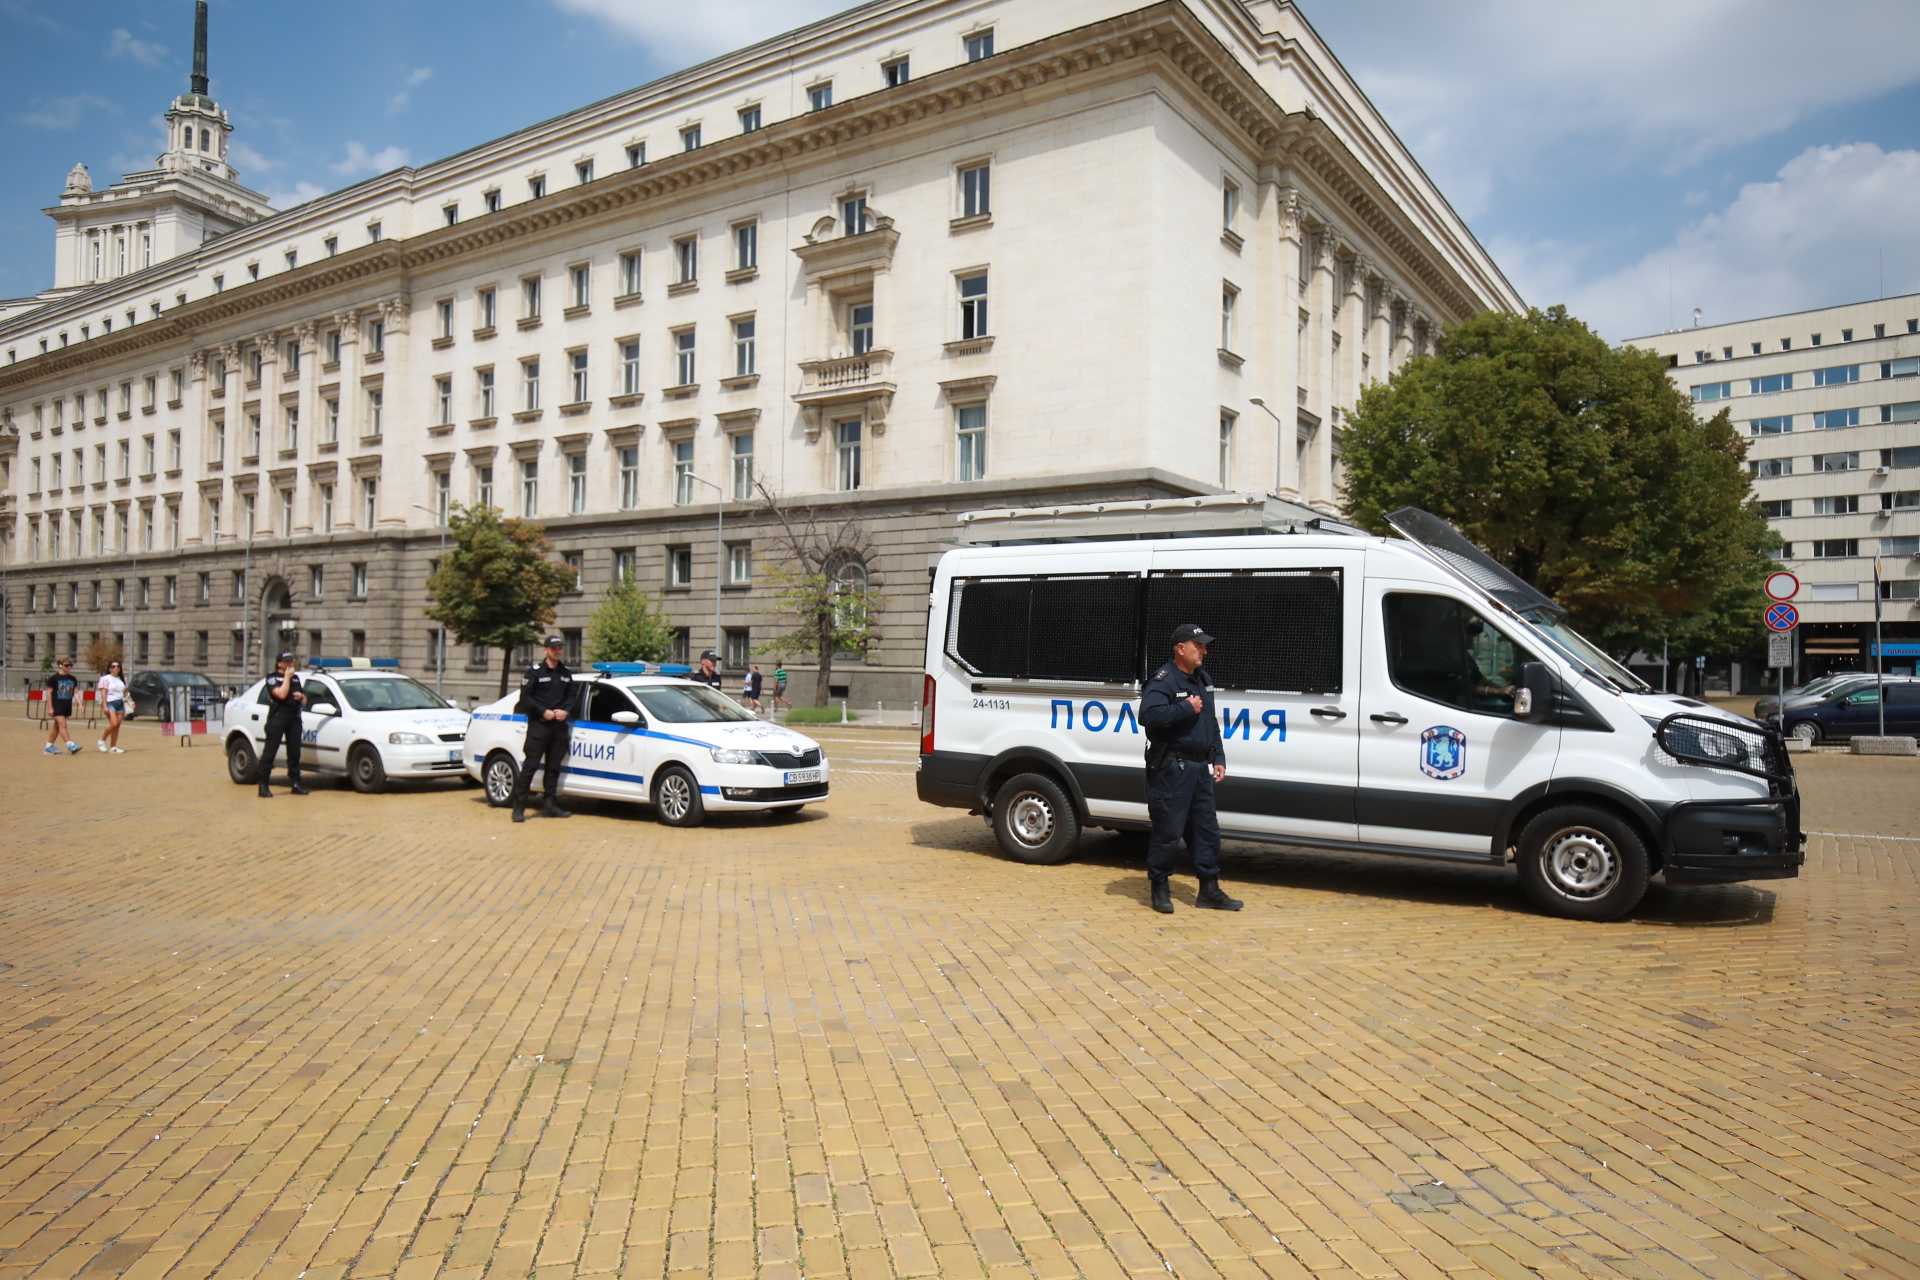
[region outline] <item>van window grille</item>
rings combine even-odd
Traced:
[[[1135,575],[966,580],[954,583],[949,614],[946,653],[975,676],[1005,679],[1025,678],[1098,682],[1130,682],[1140,679],[1139,621],[1141,580]]]
[[[1187,622],[1196,623],[1218,638],[1205,663],[1218,688],[1249,691],[1329,694],[1342,692],[1343,644],[1342,576],[1337,568],[1313,570],[1224,574],[1192,573],[1151,577],[1144,628],[1148,651],[1158,657],[1174,627]]]

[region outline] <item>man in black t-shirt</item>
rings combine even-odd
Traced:
[[[49,738],[43,754],[59,755],[58,741],[65,738],[69,754],[77,754],[81,748],[70,737],[68,721],[72,714],[74,702],[79,695],[79,682],[73,674],[73,659],[64,657],[56,663],[56,672],[44,682],[49,699]]]

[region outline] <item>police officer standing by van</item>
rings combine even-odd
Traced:
[[[560,776],[570,745],[569,713],[575,694],[573,675],[563,662],[566,641],[558,635],[545,638],[543,660],[529,668],[524,676],[515,713],[526,716],[527,724],[523,761],[513,796],[512,822],[525,822],[525,808],[533,774],[544,764],[542,817],[563,818],[573,816],[556,802]]]
[[[1229,897],[1218,887],[1220,836],[1213,788],[1225,775],[1225,758],[1212,681],[1202,665],[1213,637],[1196,624],[1182,624],[1172,634],[1173,659],[1155,672],[1143,689],[1139,721],[1146,734],[1147,796],[1152,830],[1147,860],[1152,908],[1161,913],[1173,912],[1169,879],[1175,867],[1179,842],[1184,838],[1201,886],[1195,904],[1202,908],[1237,911],[1245,904]]]
[[[306,697],[295,669],[297,662],[294,652],[282,652],[276,660],[276,674],[268,679],[265,689],[269,708],[266,718],[263,749],[258,765],[258,797],[271,799],[269,780],[280,744],[284,741],[287,754],[287,770],[290,794],[308,795],[301,782],[302,710]]]

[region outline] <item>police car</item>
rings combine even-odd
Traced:
[[[684,678],[690,668],[642,663],[597,663],[592,674],[577,677],[568,758],[559,784],[562,796],[617,799],[651,804],[658,819],[671,826],[697,826],[709,812],[768,811],[785,816],[829,795],[829,765],[818,743],[780,725],[761,721],[716,690]],[[499,808],[510,804],[523,753],[527,717],[515,712],[518,694],[474,710],[466,745],[467,772],[484,784],[489,801]]]
[[[315,658],[299,674],[306,700],[302,716],[301,772],[344,774],[358,792],[381,792],[391,778],[465,777],[463,758],[469,715],[399,670],[397,658]],[[262,678],[226,704],[224,724],[230,779],[238,785],[257,783],[259,757],[264,744],[268,709],[267,679]]]

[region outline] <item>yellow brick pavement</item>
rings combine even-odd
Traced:
[[[1915,1068],[1920,841],[1862,836],[1908,820],[1917,762],[1826,760],[1808,769],[1809,825],[1825,831],[1800,882],[1655,891],[1629,922],[1591,926],[1532,915],[1507,873],[1228,848],[1244,913],[1146,912],[1137,843],[1097,836],[1077,863],[1032,869],[997,858],[982,823],[913,800],[910,736],[835,730],[836,797],[795,823],[740,819],[677,832],[615,807],[515,828],[471,790],[436,788],[365,798],[334,784],[264,803],[226,782],[217,750],[179,748],[136,726],[125,757],[40,758],[28,725],[4,722],[0,742],[14,772],[0,809],[0,1278],[728,1276],[1347,1277],[1920,1277]]]

